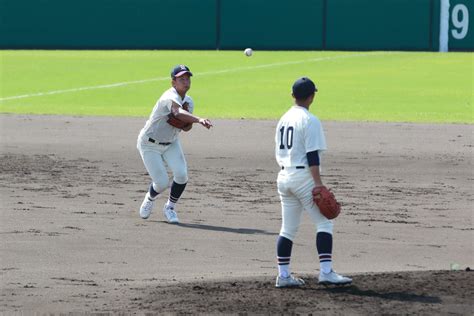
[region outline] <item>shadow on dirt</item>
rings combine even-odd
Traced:
[[[269,232],[264,230],[248,228],[235,228],[220,226],[216,226],[201,224],[181,223],[177,225],[177,226],[185,228],[197,229],[213,231],[227,232],[230,233],[245,234],[254,235],[252,234],[261,235],[278,235],[278,233]]]
[[[401,292],[389,292],[385,293],[372,290],[364,290],[354,285],[347,287],[337,287],[321,289],[323,291],[335,294],[341,294],[357,296],[366,297],[370,297],[380,299],[394,300],[412,302],[428,303],[433,304],[442,302],[440,298],[435,296],[423,295],[400,291]]]

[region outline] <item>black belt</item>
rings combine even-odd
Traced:
[[[171,142],[161,142],[157,143],[160,145],[164,145],[166,146],[171,144]],[[156,141],[154,139],[150,138],[148,140],[149,142],[156,143]]]
[[[305,169],[305,166],[297,166],[293,168],[300,169]],[[280,168],[283,170],[286,168],[283,166]],[[289,168],[291,167],[286,167]]]

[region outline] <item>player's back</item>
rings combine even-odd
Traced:
[[[305,147],[306,127],[311,115],[308,110],[300,106],[294,105],[280,119],[275,132],[275,153],[276,159],[280,166],[287,167],[292,167],[303,165],[301,166],[307,165]]]

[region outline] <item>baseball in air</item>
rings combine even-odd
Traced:
[[[244,54],[248,57],[252,56],[253,52],[254,51],[250,48],[246,48],[244,51]]]

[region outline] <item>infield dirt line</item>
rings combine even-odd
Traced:
[[[265,64],[262,65],[233,68],[214,71],[200,73],[199,76],[217,75],[235,72],[252,70],[299,64],[304,63],[341,59],[362,57],[394,54],[390,52],[374,52],[376,53],[353,54],[338,56],[332,56],[285,62]],[[82,87],[59,90],[12,96],[0,98],[0,101],[6,101],[27,98],[38,97],[42,96],[77,92],[89,90],[114,88],[119,87],[145,83],[156,81],[162,81],[169,80],[169,77],[156,77],[158,78],[153,78],[108,84]]]

